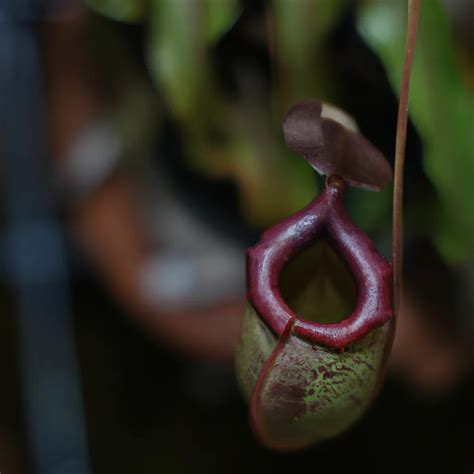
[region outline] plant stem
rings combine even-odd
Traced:
[[[392,250],[394,281],[394,303],[395,315],[398,315],[401,300],[402,288],[403,256],[403,175],[405,155],[408,115],[408,106],[410,79],[417,33],[420,7],[420,0],[408,0],[408,21],[403,72],[400,93],[396,137],[395,164],[394,181],[393,204],[393,239]]]

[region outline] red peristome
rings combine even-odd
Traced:
[[[248,298],[264,321],[278,336],[282,335],[289,322],[294,320],[293,333],[312,343],[320,344],[342,351],[348,345],[355,342],[392,317],[392,268],[389,262],[379,254],[373,243],[352,221],[345,210],[343,200],[345,186],[342,179],[332,175],[327,181],[326,189],[305,208],[263,233],[261,241],[247,251]],[[285,303],[279,291],[279,278],[282,270],[289,260],[321,236],[324,230],[335,248],[348,266],[357,284],[358,296],[356,307],[351,315],[339,323],[323,324],[300,319]]]

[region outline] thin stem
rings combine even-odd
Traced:
[[[403,175],[405,155],[408,115],[408,106],[410,79],[417,33],[420,7],[420,0],[408,0],[408,22],[403,73],[401,85],[398,114],[396,138],[394,184],[393,201],[393,244],[392,249],[394,280],[394,304],[395,314],[398,315],[401,300],[402,286],[403,256]]]

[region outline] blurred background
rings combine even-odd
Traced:
[[[0,236],[2,240],[0,298],[0,472],[4,474],[294,472],[323,469],[333,472],[418,472],[469,473],[474,471],[473,417],[474,383],[474,3],[470,0],[423,1],[412,82],[405,186],[405,294],[386,384],[371,411],[349,433],[298,454],[276,454],[259,447],[251,434],[246,406],[238,390],[233,371],[233,355],[245,306],[245,248],[256,242],[261,231],[306,205],[324,184],[307,163],[284,146],[280,122],[293,102],[305,97],[316,97],[347,113],[393,164],[398,89],[402,69],[406,16],[406,2],[393,0],[0,0]],[[376,193],[353,189],[347,192],[347,208],[358,225],[373,238],[382,254],[391,255],[391,188]]]

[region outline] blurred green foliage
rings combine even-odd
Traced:
[[[417,47],[411,81],[410,114],[423,140],[423,160],[425,171],[438,192],[441,206],[434,218],[434,240],[443,256],[451,261],[456,261],[473,255],[474,244],[474,91],[468,87],[467,77],[463,73],[446,14],[439,0],[422,3]],[[406,17],[406,3],[398,0],[371,0],[364,3],[359,15],[359,28],[362,35],[382,59],[395,91],[399,90],[403,64]]]
[[[180,126],[187,163],[198,172],[215,179],[230,178],[238,185],[242,211],[250,223],[262,229],[304,206],[316,194],[316,179],[310,167],[285,147],[281,133],[282,118],[293,102],[304,97],[316,97],[344,106],[340,88],[352,87],[333,69],[328,38],[354,5],[350,0],[272,0],[266,4],[264,19],[252,35],[268,47],[273,77],[269,86],[253,76],[252,71],[242,70],[237,75],[238,95],[229,94],[222,85],[210,52],[243,15],[241,3],[237,0],[88,0],[89,5],[97,11],[116,20],[131,22],[144,21],[147,40],[145,55],[155,84],[165,100],[165,107]],[[410,115],[422,139],[424,171],[438,194],[439,206],[413,202],[407,203],[416,220],[422,207],[424,225],[419,227],[426,237],[433,240],[442,255],[450,262],[471,256],[474,246],[474,119],[473,91],[468,86],[445,12],[439,0],[431,0],[423,4],[412,82]],[[406,22],[406,2],[398,0],[369,0],[356,3],[358,31],[384,64],[394,92],[398,92],[403,60]],[[390,188],[377,195],[363,191],[351,193],[349,207],[354,217],[365,231],[384,232],[390,210]]]
[[[86,0],[87,3],[98,12],[115,20],[134,23],[143,21],[147,14],[149,9],[150,0]]]

